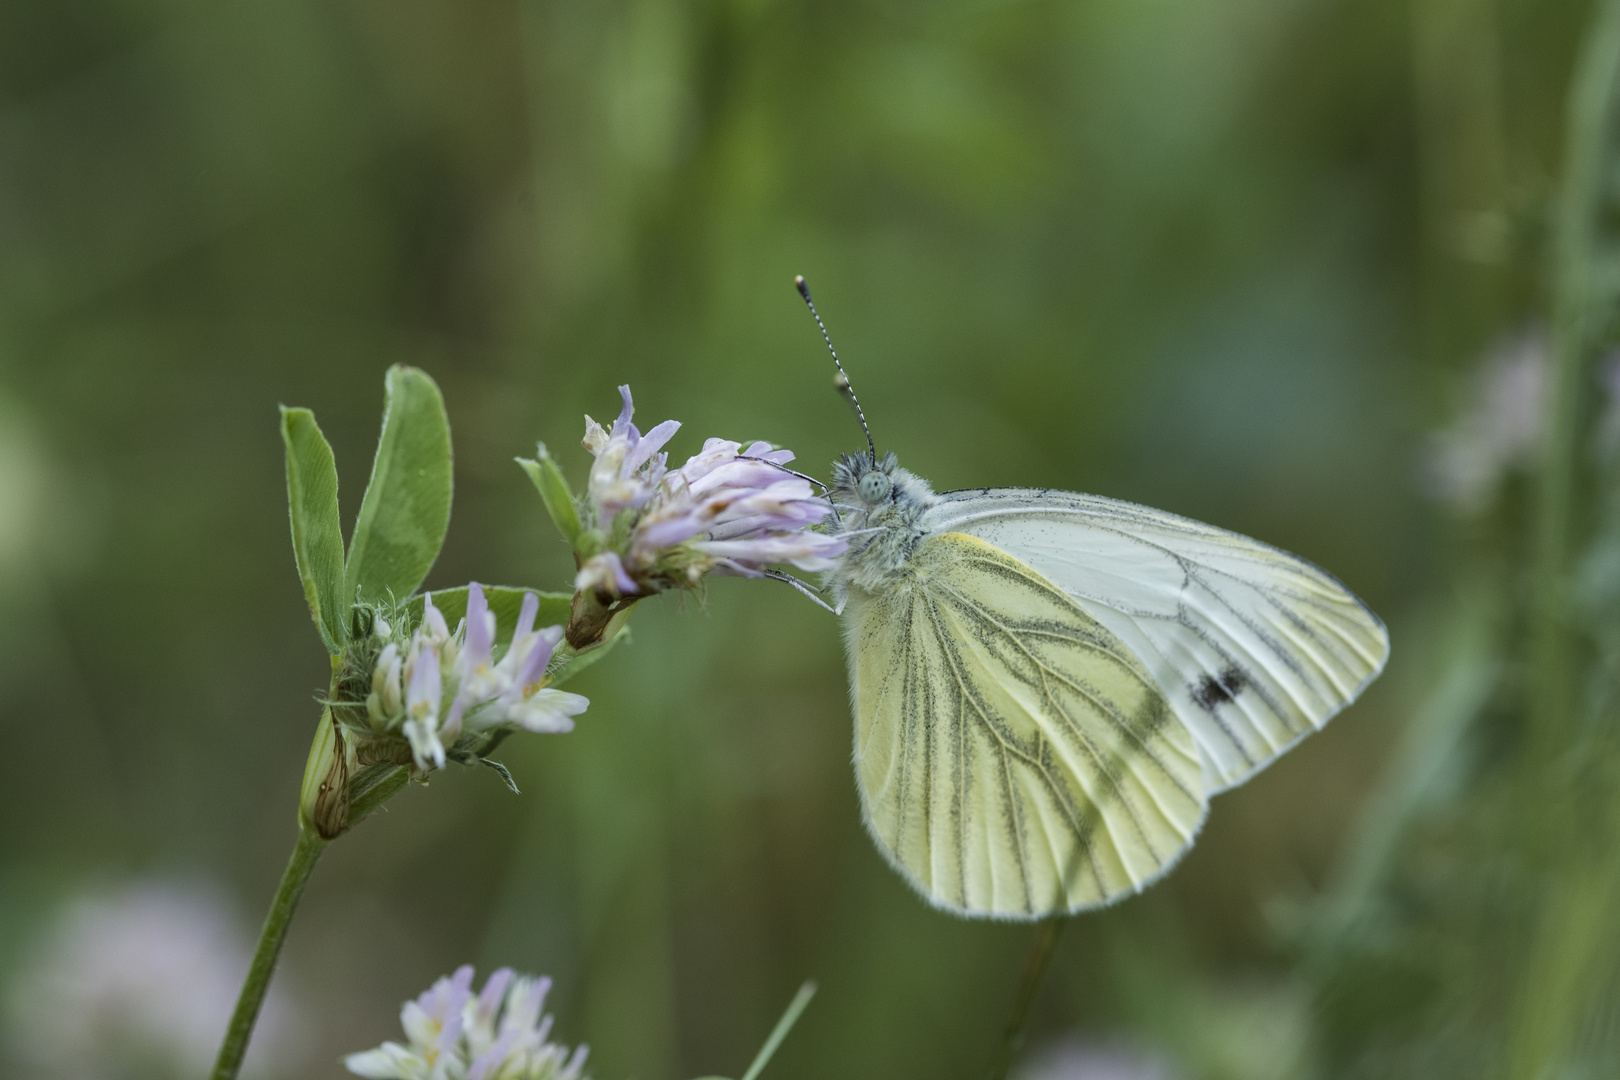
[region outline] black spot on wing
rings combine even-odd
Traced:
[[[1220,705],[1234,700],[1247,684],[1246,676],[1234,666],[1229,666],[1218,676],[1206,674],[1193,690],[1193,698],[1206,710],[1212,712]]]

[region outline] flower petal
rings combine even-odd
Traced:
[[[606,552],[594,556],[585,562],[576,576],[575,586],[578,591],[592,590],[620,595],[632,595],[639,591],[634,580],[628,575],[618,555],[612,552]]]
[[[504,1073],[514,1050],[517,1050],[522,1035],[515,1031],[509,1031],[500,1035],[491,1047],[472,1061],[467,1070],[465,1080],[489,1080]]]
[[[764,536],[751,539],[695,542],[692,547],[713,557],[760,566],[776,563],[790,563],[804,570],[823,570],[829,568],[833,557],[842,553],[847,545],[845,540],[824,534],[806,531],[783,536]]]
[[[655,427],[642,437],[626,457],[622,468],[624,473],[632,473],[651,460],[656,453],[669,441],[682,425],[676,420],[666,420]]]
[[[630,388],[627,384],[617,387],[621,395],[622,405],[621,412],[614,422],[610,434],[614,438],[629,436],[632,445],[641,438],[631,422],[634,411],[634,407]]]
[[[396,1043],[386,1041],[382,1046],[368,1051],[347,1055],[343,1060],[345,1066],[351,1073],[374,1080],[417,1080],[428,1075],[429,1065],[422,1056]]]
[[[552,985],[549,977],[536,978],[519,976],[513,980],[507,995],[506,1007],[501,1026],[502,1033],[513,1031],[524,1034],[534,1031],[543,1010],[545,999]]]
[[[418,639],[410,662],[411,674],[406,693],[406,708],[408,713],[419,719],[431,717],[436,728],[439,709],[442,698],[442,676],[437,652],[430,644]]]
[[[462,658],[464,670],[469,671],[489,662],[494,642],[495,620],[489,609],[484,592],[478,582],[471,582],[468,587],[465,643]]]
[[[554,625],[537,632],[521,667],[517,672],[509,692],[514,689],[521,694],[542,679],[556,646],[563,636],[564,626]]]
[[[558,1074],[558,1080],[579,1080],[587,1058],[589,1047],[585,1044],[580,1044],[576,1049],[566,1065]]]
[[[589,699],[581,695],[553,689],[540,689],[523,701],[513,705],[509,714],[509,721],[526,730],[538,733],[561,733],[573,730],[574,725],[571,718],[588,710]]]
[[[585,418],[586,424],[586,433],[582,440],[582,446],[594,455],[599,455],[609,440],[609,435],[605,429],[587,414]]]
[[[437,730],[416,719],[408,719],[401,728],[411,747],[414,761],[418,769],[425,772],[435,768],[442,768],[446,762],[445,750],[438,736]]]
[[[636,542],[640,546],[647,549],[658,549],[679,544],[707,530],[708,525],[699,511],[695,509],[676,517],[647,523],[637,528]]]
[[[438,640],[443,640],[449,638],[450,632],[447,624],[442,614],[433,603],[430,594],[424,594],[424,608],[423,629],[427,631],[430,636]]]
[[[503,967],[491,973],[474,1004],[474,1014],[482,1020],[487,1019],[488,1023],[492,1026],[510,983],[515,974],[511,967]]]
[[[539,601],[537,594],[530,592],[526,592],[523,597],[518,618],[512,640],[515,643],[525,637],[531,632],[538,613]]]

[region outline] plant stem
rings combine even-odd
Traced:
[[[815,993],[817,988],[814,981],[806,981],[798,991],[745,1074],[742,1080],[756,1080],[793,1027]]]
[[[262,929],[254,955],[212,1073],[212,1080],[235,1080],[241,1065],[291,920],[317,859],[329,842],[320,838],[313,830],[301,824],[297,843],[286,867]]]
[[[1615,124],[1620,117],[1620,0],[1602,0],[1594,6],[1571,84],[1563,181],[1555,236],[1554,359],[1535,537],[1535,607],[1532,627],[1531,740],[1524,771],[1524,846],[1540,863],[1540,909],[1517,994],[1516,1012],[1499,1055],[1507,1080],[1525,1080],[1569,1072],[1582,1050],[1582,1033],[1601,982],[1613,965],[1604,946],[1616,886],[1612,873],[1584,850],[1601,826],[1571,793],[1569,758],[1585,674],[1582,637],[1574,617],[1572,566],[1587,528],[1594,483],[1586,448],[1593,414],[1591,369],[1600,347],[1608,342],[1620,304],[1612,272],[1615,248],[1613,176],[1620,153]]]
[[[1060,915],[1043,920],[1036,926],[1019,988],[1003,1036],[1003,1042],[991,1072],[991,1080],[1005,1080],[1023,1045],[1032,1005],[1059,936],[1068,919]]]
[[[1569,567],[1576,525],[1581,448],[1587,428],[1590,370],[1596,334],[1608,316],[1613,297],[1602,286],[1595,264],[1604,241],[1602,216],[1610,196],[1609,179],[1614,155],[1609,136],[1616,113],[1616,94],[1620,81],[1620,4],[1606,0],[1595,10],[1572,84],[1563,182],[1555,235],[1556,254],[1552,369],[1545,420],[1547,427],[1535,525],[1535,607],[1532,644],[1533,678],[1532,721],[1541,752],[1560,744],[1569,724],[1576,683],[1571,639]]]

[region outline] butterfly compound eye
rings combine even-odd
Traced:
[[[889,494],[891,487],[890,478],[884,473],[876,470],[865,473],[861,478],[858,485],[860,496],[868,503],[875,503],[881,501]]]

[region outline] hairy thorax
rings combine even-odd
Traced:
[[[923,537],[922,515],[937,499],[927,482],[899,465],[891,452],[873,464],[867,455],[846,455],[835,464],[831,497],[840,514],[836,533],[848,539],[848,548],[826,576],[836,606],[841,610],[853,593],[877,593],[895,586],[905,574],[907,564]]]

